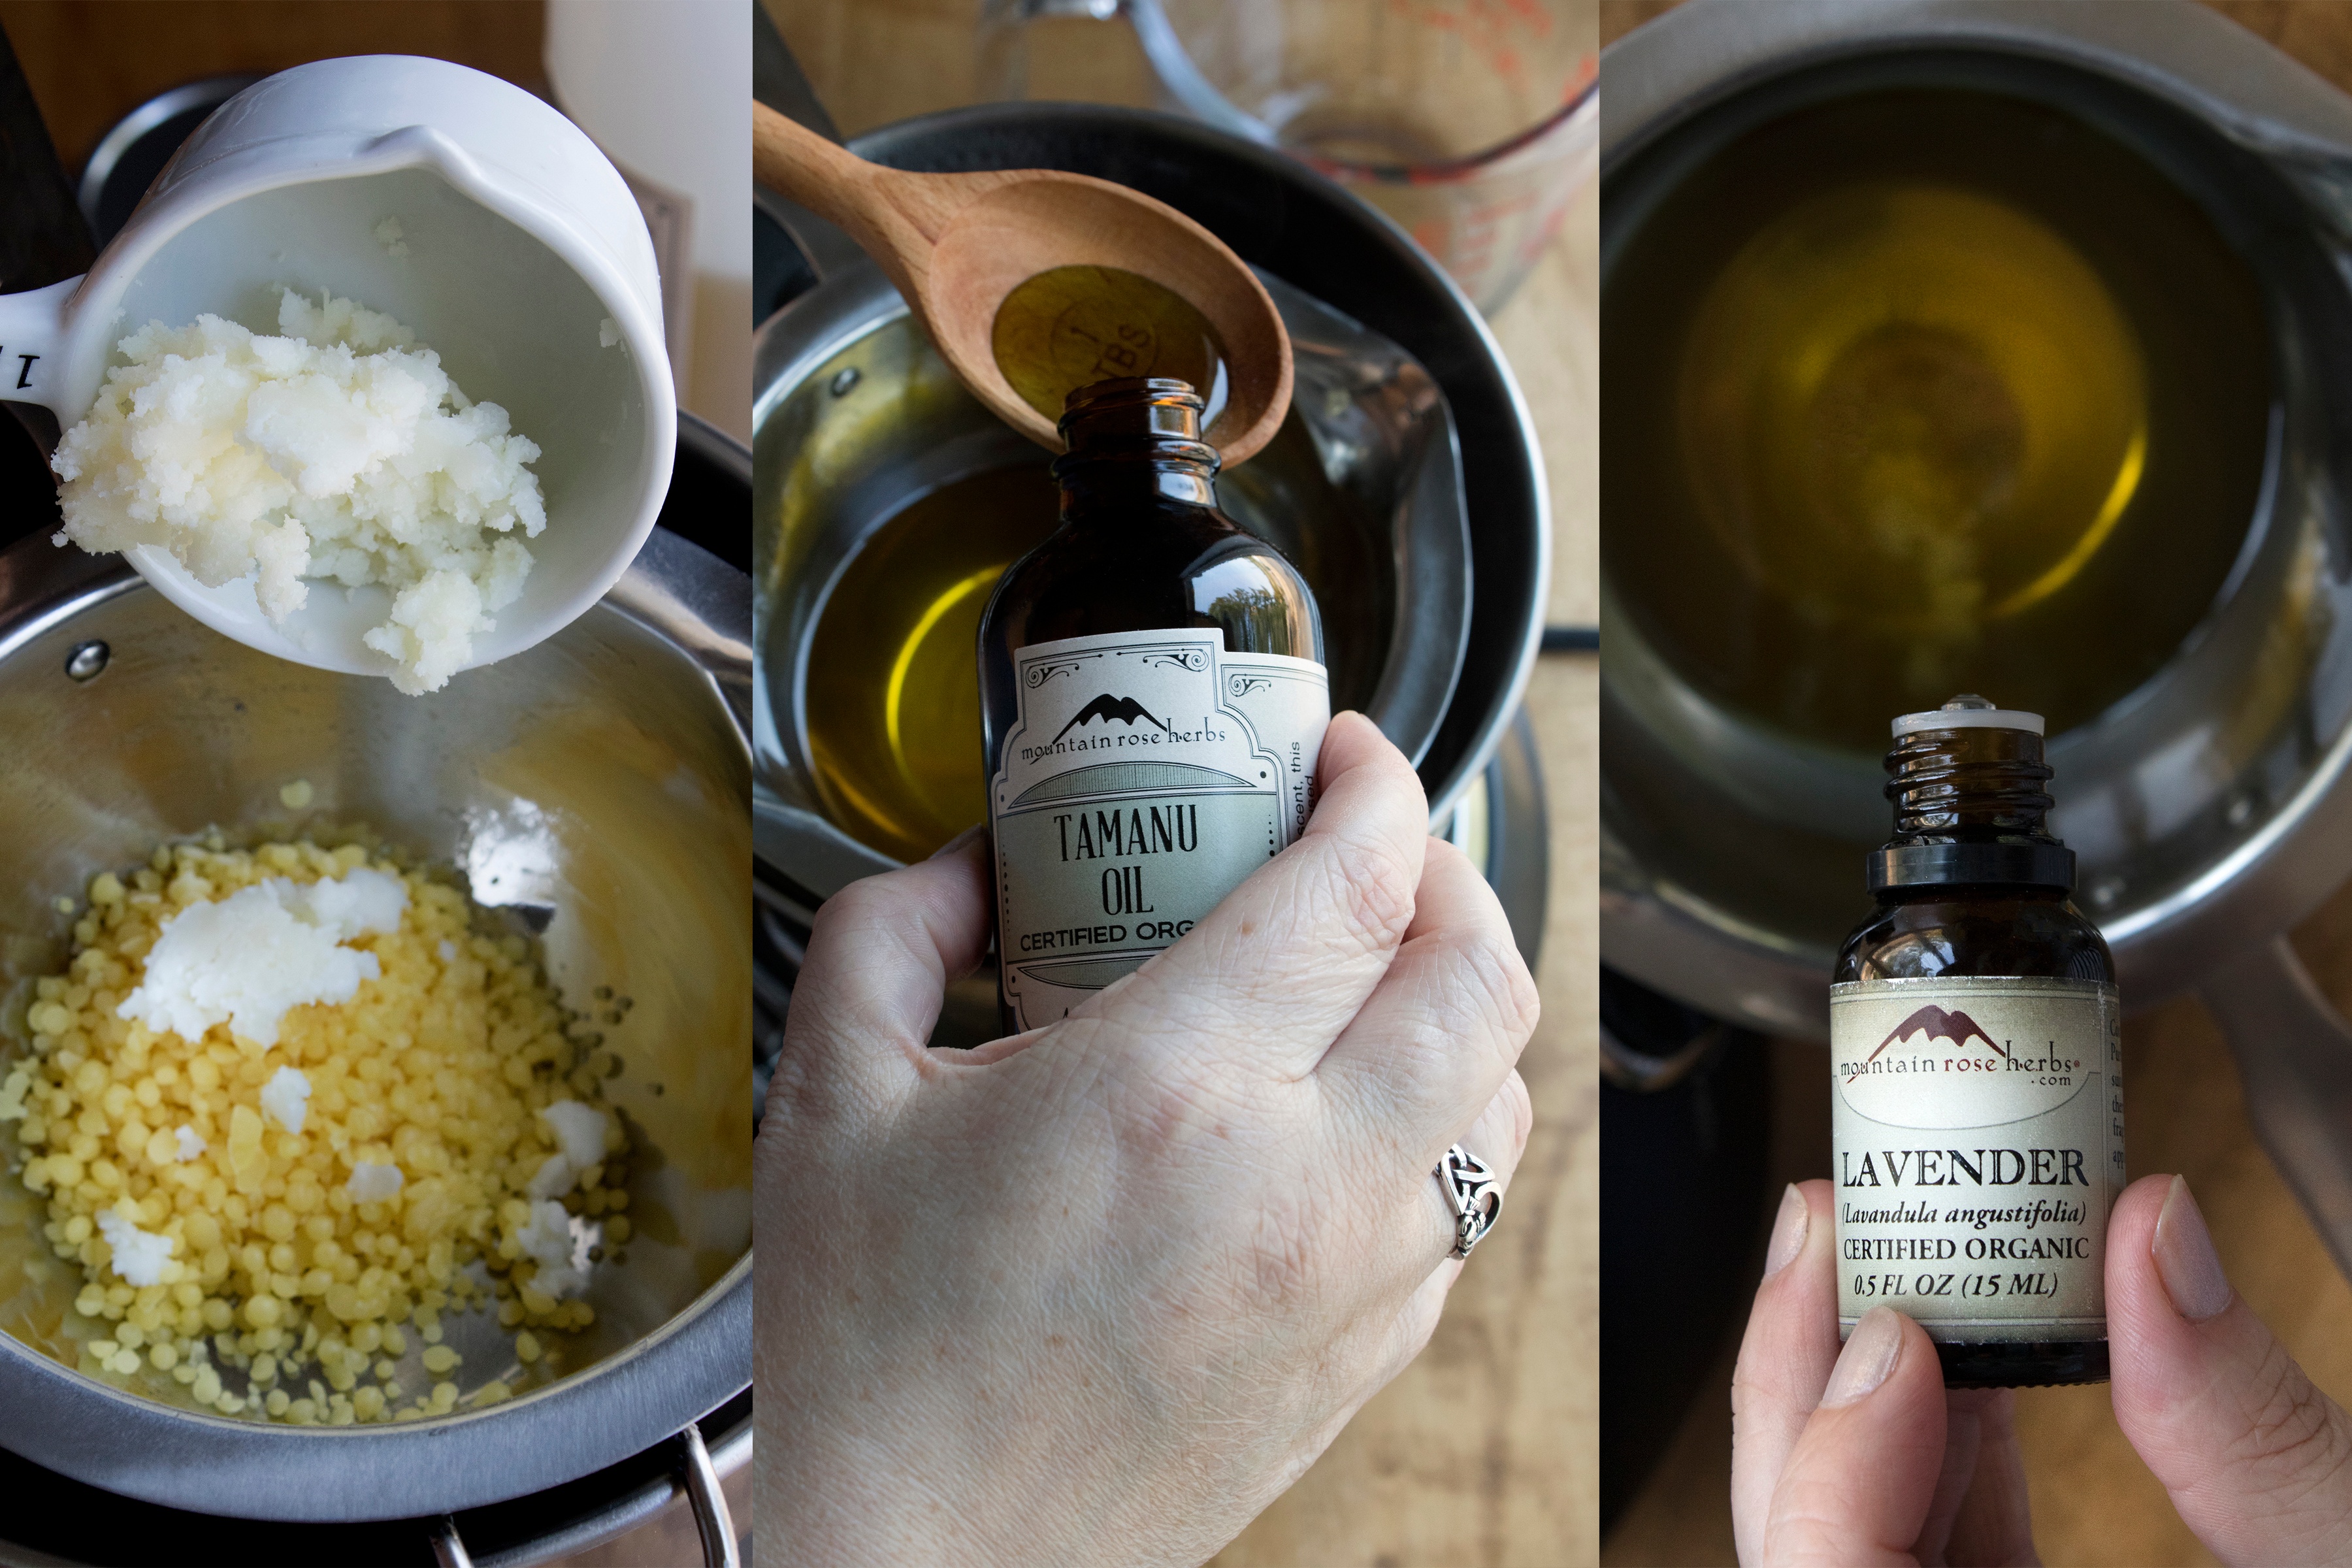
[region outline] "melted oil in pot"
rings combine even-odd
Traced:
[[[1730,142],[1667,192],[1611,262],[1602,317],[1612,382],[1603,412],[1604,564],[1613,595],[1667,663],[1710,697],[1811,739],[1867,751],[1883,744],[1885,714],[1932,707],[1953,690],[1999,690],[2002,702],[2046,713],[2053,732],[2089,719],[2153,674],[2211,605],[2242,542],[2263,477],[2272,390],[2263,310],[2254,279],[2201,209],[2131,150],[2082,121],[2032,100],[1981,91],[1917,89],[1858,95],[1792,112]]]
[[[908,862],[919,860],[986,816],[976,647],[980,616],[1005,568],[1049,534],[1057,521],[1056,493],[1041,455],[1037,464],[987,471],[950,482],[909,502],[866,540],[830,592],[819,616],[808,656],[805,713],[810,756],[819,794],[835,822],[871,847]]]

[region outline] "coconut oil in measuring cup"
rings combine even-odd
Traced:
[[[528,434],[546,521],[516,595],[472,634],[463,665],[488,664],[529,647],[579,616],[621,577],[651,528],[667,487],[677,431],[652,244],[624,180],[584,134],[545,103],[495,78],[443,61],[386,55],[313,62],[264,79],[228,102],[193,134],[87,276],[38,291],[0,298],[0,353],[25,368],[6,394],[47,406],[68,429],[89,415],[126,337],[152,322],[176,331],[212,315],[245,332],[279,336],[287,290],[329,314],[341,300],[389,318],[436,352],[438,369],[470,399],[504,409],[510,431]],[[348,674],[391,675],[401,664],[368,636],[396,623],[395,595],[383,585],[341,586],[334,561],[309,560],[300,608],[272,616],[257,592],[259,574],[201,560],[202,574],[158,542],[124,550],[125,559],[179,607],[215,630],[276,657]],[[308,548],[289,499],[304,479],[272,470],[244,496],[282,551]]]

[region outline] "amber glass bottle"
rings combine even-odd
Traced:
[[[2043,825],[2053,803],[2040,718],[1964,695],[1937,710],[1896,719],[1888,765],[1896,835],[1866,866],[1878,910],[1844,943],[1832,984],[1833,1152],[1842,1335],[1874,1305],[1891,1305],[1917,1320],[1937,1342],[1948,1387],[1988,1387],[2100,1382],[2109,1374],[2103,1284],[2105,1218],[2125,1181],[2117,994],[2112,958],[2095,926],[2070,902],[2074,857]]]
[[[1275,550],[1215,509],[1216,451],[1200,439],[1202,401],[1183,381],[1132,377],[1098,383],[1071,394],[1059,426],[1068,449],[1053,468],[1061,489],[1059,529],[1006,572],[983,614],[978,639],[984,753],[995,851],[1003,1026],[1016,1032],[1057,1019],[1171,943],[1303,828],[1328,706],[1318,610],[1304,578]]]

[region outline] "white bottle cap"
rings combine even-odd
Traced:
[[[1892,729],[1895,740],[1923,731],[1976,727],[2020,730],[2040,736],[2046,732],[2043,717],[2036,713],[1999,709],[1984,697],[1964,693],[1948,701],[1941,709],[1901,715],[1893,721]]]

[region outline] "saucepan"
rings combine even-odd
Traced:
[[[749,594],[742,573],[662,528],[604,597],[539,646],[457,678],[429,703],[401,696],[385,682],[270,658],[202,626],[121,562],[56,548],[39,532],[0,552],[0,728],[10,746],[0,793],[0,1058],[18,1050],[32,983],[69,956],[71,919],[56,909],[99,872],[137,865],[159,843],[218,828],[232,838],[361,833],[459,872],[478,901],[537,943],[566,1004],[585,1009],[603,986],[635,998],[624,1023],[599,1025],[626,1066],[603,1090],[631,1131],[634,1237],[591,1276],[595,1323],[568,1344],[566,1375],[503,1404],[399,1426],[310,1429],[223,1417],[77,1372],[64,1319],[79,1283],[37,1232],[45,1211],[17,1181],[22,1152],[0,1135],[0,1444],[41,1465],[121,1495],[208,1513],[289,1521],[372,1520],[447,1513],[565,1483],[658,1444],[734,1396],[750,1382],[751,1307]],[[488,1313],[446,1319],[472,1389],[510,1369],[513,1350]],[[740,518],[749,464],[735,447],[731,505]],[[298,779],[311,788],[299,811],[279,792]]]
[[[2352,101],[2207,7],[2185,2],[2113,6],[1969,0],[1754,5],[1697,0],[1629,36],[1607,56],[1602,164],[1604,298],[1638,281],[1622,265],[1678,182],[1732,140],[1791,115],[1879,89],[1961,88],[2054,108],[2125,150],[2202,214],[2260,297],[2246,348],[2268,377],[2267,427],[2257,432],[2257,475],[2208,521],[2219,585],[2186,633],[2125,693],[2052,736],[2060,804],[2053,823],[2081,857],[2078,899],[2103,926],[2133,1005],[2194,990],[2215,1010],[2237,1053],[2257,1130],[2347,1271],[2352,1271],[2352,1033],[2318,994],[2282,936],[2352,872],[2352,556],[2345,529],[2352,453],[2352,296],[2345,285],[2346,176],[2352,172]],[[1604,489],[1601,899],[1603,962],[1690,1006],[1756,1029],[1827,1037],[1827,981],[1840,938],[1864,910],[1861,855],[1888,831],[1876,754],[1797,736],[1727,700],[1659,637],[1655,595],[1627,574],[1642,518],[1613,514]],[[1639,431],[1604,425],[1605,472],[1628,473]],[[1611,341],[1610,356],[1675,353],[1676,345]],[[2194,314],[2212,301],[2183,297],[2173,307]]]
[[[925,172],[1032,166],[1072,169],[1135,186],[1202,221],[1260,271],[1281,307],[1297,350],[1299,389],[1289,421],[1269,449],[1219,480],[1227,510],[1292,553],[1318,591],[1331,654],[1335,705],[1364,709],[1416,763],[1441,820],[1492,759],[1533,665],[1548,581],[1549,529],[1539,452],[1511,374],[1476,311],[1430,258],[1378,212],[1277,152],[1168,115],[1117,109],[1013,104],[956,110],[882,128],[850,143],[862,157]],[[1045,462],[954,384],[880,276],[803,213],[783,215],[823,278],[763,326],[755,358],[755,611],[761,657],[756,805],[759,851],[801,913],[849,880],[898,863],[829,816],[812,781],[804,718],[809,643],[827,594],[857,545],[915,494],[992,466]]]

